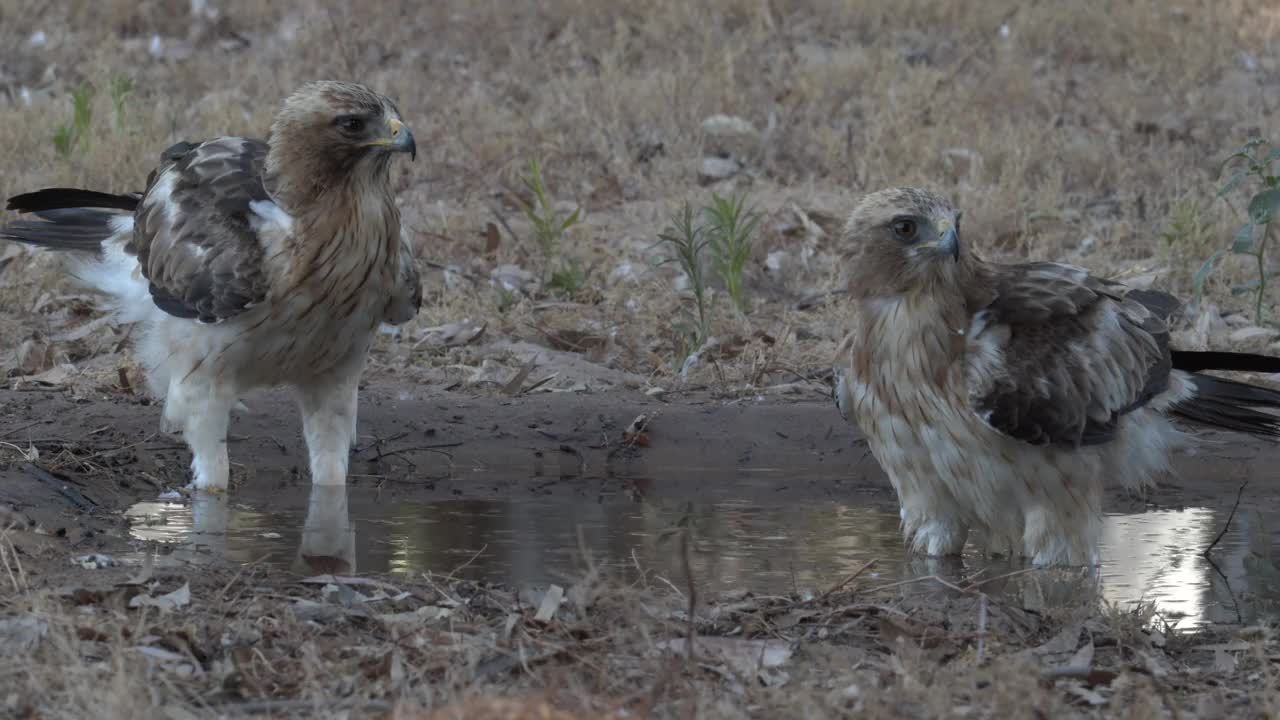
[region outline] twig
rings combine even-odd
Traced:
[[[1210,555],[1205,555],[1204,557],[1216,573],[1223,581],[1233,602],[1233,608],[1237,617],[1237,624],[1243,625],[1243,616],[1239,604],[1239,602],[1227,576],[1217,564]]]
[[[43,468],[33,463],[24,463],[24,469],[34,477],[54,489],[79,509],[84,512],[92,512],[97,509],[97,504],[70,485]]]
[[[832,595],[845,587],[860,576],[878,561],[873,557],[857,570],[853,573],[818,597],[819,602],[824,601]]]
[[[17,434],[22,431],[38,425],[46,423],[51,421],[42,419],[6,431],[0,434],[0,438],[6,438]]]
[[[1241,501],[1243,492],[1249,483],[1249,480],[1245,480],[1239,488],[1234,503],[1224,526],[1214,539],[1205,549],[1201,554],[1207,558],[1213,549],[1225,535],[1230,527],[1235,514]]]
[[[449,574],[445,577],[445,582],[452,582],[456,573],[468,567],[479,557],[483,554],[487,548],[487,543],[478,550],[466,561],[460,565],[452,569]]]
[[[979,664],[983,661],[985,647],[985,640],[987,632],[988,616],[988,595],[982,594],[979,601],[979,609],[976,650],[976,659]]]
[[[249,715],[256,714],[273,714],[283,712],[317,710],[317,702],[313,700],[263,700],[249,702],[220,704],[211,706],[220,713]],[[359,700],[351,702],[339,702],[335,704],[324,703],[324,710],[362,710],[384,712],[390,713],[395,707],[389,702],[377,700]]]

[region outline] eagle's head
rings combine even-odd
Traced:
[[[957,279],[965,265],[960,236],[960,213],[944,198],[929,191],[912,188],[891,188],[866,195],[853,209],[844,228],[843,238],[850,265],[849,290],[854,297],[880,297],[905,294]]]
[[[268,175],[296,190],[328,188],[342,180],[387,182],[389,165],[393,153],[404,152],[416,159],[416,143],[410,130],[403,122],[393,101],[363,85],[338,81],[315,81],[304,84],[287,97],[274,119],[269,136]]]

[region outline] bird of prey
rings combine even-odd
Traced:
[[[971,529],[985,533],[989,548],[1004,546],[1038,565],[1096,564],[1104,481],[1138,489],[1169,468],[1170,451],[1192,440],[1172,420],[1271,437],[1280,436],[1280,417],[1266,410],[1280,408],[1280,392],[1203,373],[1207,370],[1280,372],[1280,358],[1242,353],[1181,351],[1170,347],[1169,323],[1181,304],[1167,293],[1129,288],[1070,265],[1045,262],[1006,265],[982,260],[964,244],[960,231],[961,215],[943,197],[917,188],[886,189],[866,196],[854,207],[843,230],[850,270],[848,289],[856,310],[835,365],[835,400],[844,418],[859,427],[898,495],[903,534],[915,552],[936,556],[959,554]]]
[[[392,100],[360,84],[319,80],[302,85],[284,100],[265,140],[224,136],[197,143],[181,142],[163,151],[142,193],[114,194],[67,188],[49,188],[9,198],[8,209],[35,214],[0,229],[1,238],[68,252],[74,277],[105,295],[119,321],[139,323],[143,332],[134,349],[153,395],[164,398],[162,427],[181,431],[192,453],[193,485],[198,489],[225,491],[230,474],[226,442],[230,411],[240,395],[257,387],[284,385],[296,390],[314,484],[345,485],[349,451],[355,436],[358,383],[373,336],[382,322],[401,323],[413,316],[422,299],[410,248],[403,241],[389,170],[395,152],[417,157],[415,140]]]

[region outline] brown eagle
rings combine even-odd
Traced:
[[[303,85],[288,97],[274,118],[267,140],[223,136],[197,143],[181,142],[161,152],[159,165],[149,174],[144,192],[118,195],[70,188],[49,188],[9,198],[8,209],[35,214],[38,219],[17,221],[0,230],[0,238],[73,252],[72,272],[81,282],[104,293],[119,321],[140,323],[143,332],[135,350],[152,392],[165,399],[162,428],[181,431],[192,452],[194,487],[224,491],[230,473],[226,442],[230,411],[240,395],[256,387],[286,385],[296,389],[314,484],[344,485],[355,431],[358,382],[373,336],[381,322],[401,323],[414,316],[422,298],[418,276],[402,232],[389,174],[393,153],[417,154],[414,138],[391,100],[355,82],[318,81]]]
[[[1129,288],[1072,266],[1047,262],[1003,264],[983,261],[964,245],[960,232],[961,213],[936,194],[916,189],[889,189],[864,197],[850,214],[842,236],[851,255],[849,286],[857,310],[836,362],[835,398],[843,417],[859,426],[898,494],[903,533],[917,553],[948,555],[960,552],[971,529],[984,533],[991,548],[1002,544],[1040,564],[1096,564],[1103,482],[1139,488],[1168,468],[1170,451],[1191,439],[1170,422],[1175,417],[1197,424],[1272,437],[1280,436],[1280,417],[1260,409],[1280,408],[1280,392],[1201,373],[1205,370],[1280,372],[1280,358],[1240,353],[1179,351],[1170,347],[1169,320],[1181,305],[1167,293]]]

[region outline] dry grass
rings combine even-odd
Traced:
[[[686,595],[647,573],[626,586],[592,576],[570,587],[558,605],[544,595],[427,576],[388,583],[328,576],[305,580],[274,577],[252,566],[232,571],[161,571],[141,579],[108,569],[58,589],[33,590],[10,561],[1,637],[0,695],[11,717],[297,717],[490,718],[494,720],[612,718],[868,717],[1173,717],[1238,708],[1248,717],[1262,717],[1276,707],[1275,641],[1269,629],[1255,628],[1187,636],[1167,631],[1150,608],[1122,611],[1085,602],[1031,612],[1013,598],[1032,585],[1077,587],[1081,581],[1040,572],[965,580],[933,578],[889,584],[856,577],[818,597],[759,597],[741,593],[700,602],[689,624]],[[189,586],[190,600],[167,609],[139,607],[134,597],[156,597]],[[690,628],[696,635],[692,657],[687,651]]]
[[[194,17],[186,2],[50,4],[5,0],[0,5],[0,108],[0,195],[60,183],[127,191],[139,187],[157,152],[170,141],[228,132],[262,134],[280,97],[300,81],[319,76],[357,77],[395,96],[422,142],[422,162],[400,169],[406,224],[428,269],[429,306],[407,334],[466,315],[490,321],[489,335],[548,345],[559,332],[586,333],[595,361],[669,385],[680,368],[682,339],[669,322],[686,298],[673,290],[671,266],[656,269],[654,241],[678,202],[738,186],[766,213],[747,280],[752,312],[740,316],[720,297],[715,333],[728,347],[715,363],[694,367],[693,379],[732,391],[791,382],[795,372],[825,367],[841,326],[839,302],[802,313],[789,309],[795,301],[839,285],[838,253],[830,238],[802,229],[790,203],[839,215],[858,192],[893,184],[922,184],[950,194],[965,210],[970,242],[989,255],[1074,260],[1111,275],[1156,274],[1156,281],[1186,294],[1203,253],[1228,242],[1236,221],[1225,204],[1212,202],[1215,163],[1270,117],[1280,90],[1276,10],[1267,2],[1018,3],[985,5],[930,2],[650,2],[623,10],[609,3],[566,0],[514,6],[499,2],[383,3],[375,13],[340,4],[302,3],[289,8],[234,2],[208,4],[216,13]],[[542,276],[541,260],[513,195],[528,158],[542,157],[554,199],[584,206],[588,222],[570,231],[565,247],[591,270],[585,290],[565,304],[547,290],[505,297],[488,280],[493,267],[512,262]],[[55,336],[73,317],[42,292],[60,287],[51,261],[23,256],[0,270],[0,302],[13,313],[0,322],[6,334]],[[760,130],[760,138],[730,145],[747,170],[711,189],[696,182],[702,156],[726,145],[700,129],[703,118],[719,113],[742,117]],[[90,144],[63,158],[51,142],[52,130],[71,116],[69,91],[86,83],[98,88]],[[121,75],[134,80],[124,124],[118,126],[105,88]],[[474,364],[476,358],[402,351],[396,364]],[[1209,285],[1214,299],[1236,306],[1224,290],[1247,269],[1230,263]],[[1198,236],[1170,230],[1170,213],[1193,208]],[[771,251],[781,267],[764,268]]]

